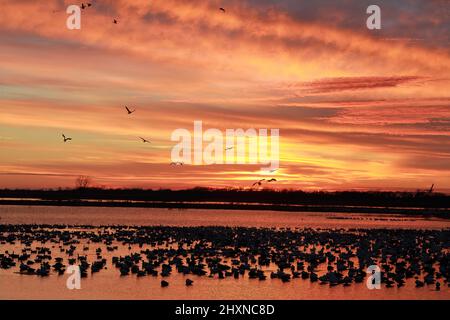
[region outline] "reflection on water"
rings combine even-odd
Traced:
[[[82,279],[82,290],[67,290],[66,285],[67,275],[58,276],[53,270],[48,277],[18,274],[18,265],[10,269],[0,269],[0,299],[206,299],[450,299],[448,287],[443,283],[442,290],[437,292],[434,285],[415,288],[414,278],[408,279],[404,287],[383,288],[379,290],[368,290],[364,282],[347,286],[340,285],[332,287],[303,279],[292,279],[288,282],[269,278],[270,272],[277,272],[278,266],[274,261],[260,267],[267,276],[267,280],[250,279],[247,275],[236,280],[232,275],[219,280],[217,273],[212,277],[206,276],[186,275],[173,271],[168,279],[170,286],[163,289],[160,284],[161,276],[154,277],[150,276],[138,277],[134,274],[121,277],[118,269],[112,262],[112,256],[123,257],[138,252],[144,259],[146,250],[161,249],[159,256],[169,259],[172,251],[179,248],[181,239],[188,237],[193,232],[197,237],[202,229],[195,228],[187,229],[189,233],[174,234],[172,228],[157,234],[160,243],[127,244],[125,239],[155,235],[154,229],[130,228],[79,228],[66,229],[47,229],[39,231],[17,233],[19,237],[31,239],[28,247],[22,240],[1,243],[0,254],[19,252],[26,247],[33,251],[40,247],[50,248],[53,258],[62,257],[67,265],[67,249],[72,245],[76,247],[72,257],[85,256],[90,263],[99,259],[99,255],[107,261],[106,268]],[[333,253],[337,257],[350,250],[354,252],[366,237],[350,236],[340,236],[328,231],[317,229],[346,228],[446,229],[450,227],[448,221],[436,219],[417,219],[409,216],[363,214],[268,212],[221,210],[182,210],[122,208],[38,207],[0,206],[0,224],[58,224],[92,226],[108,225],[149,226],[165,225],[176,226],[223,226],[295,228],[314,228],[308,231],[268,230],[257,234],[255,241],[265,238],[272,245],[263,250],[276,252],[278,258],[285,251],[292,254],[293,250],[310,254],[312,249]],[[223,256],[221,246],[227,245],[227,239],[236,237],[228,234],[229,229],[214,228],[225,240],[216,241],[214,255]],[[120,237],[113,236],[110,243],[96,242],[92,234],[113,235],[117,230],[124,230]],[[387,239],[383,239],[384,232],[374,230],[369,236],[382,244],[391,244]],[[242,242],[248,240],[255,234],[244,229],[238,234]],[[314,271],[320,275],[327,273],[327,263],[320,263]],[[62,240],[58,232],[66,230],[72,232],[71,240]],[[198,242],[189,243],[182,239],[181,247],[186,249],[195,247]],[[332,247],[326,248],[315,239],[327,239]],[[45,243],[36,240],[48,233],[52,234]],[[187,277],[195,281],[193,286],[185,286]],[[388,235],[395,240],[397,232],[392,230]],[[224,258],[223,263],[231,266],[231,258]],[[202,230],[202,236],[209,239],[212,235]],[[417,232],[417,240],[424,241],[424,236]],[[416,231],[405,231],[408,238]],[[296,231],[302,240],[296,243]],[[348,261],[356,262],[355,257],[349,257]],[[202,246],[209,246],[211,242],[204,242]],[[248,249],[242,248],[244,257]],[[449,250],[441,247],[432,250]],[[108,252],[108,247],[118,247]],[[29,259],[36,259],[36,252]],[[266,248],[258,243],[257,248]],[[406,237],[405,244],[411,243]],[[390,250],[388,245],[384,250]],[[258,264],[250,263],[254,267]]]
[[[426,218],[392,214],[375,214],[304,212],[263,211],[243,210],[172,209],[154,208],[84,207],[23,206],[0,206],[0,224],[30,224],[34,223],[49,224],[94,225],[138,225],[201,226],[216,225],[227,226],[266,227],[301,227],[324,228],[403,228],[438,229],[450,227],[450,219]]]

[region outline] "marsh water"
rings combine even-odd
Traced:
[[[66,286],[67,275],[51,274],[47,277],[41,277],[18,274],[16,268],[4,270],[0,268],[0,299],[205,299],[450,299],[450,290],[445,284],[441,291],[435,291],[433,286],[417,288],[410,281],[403,287],[383,288],[379,290],[368,290],[365,283],[355,283],[348,287],[340,286],[331,287],[298,279],[285,283],[275,279],[260,281],[246,277],[238,279],[228,278],[222,279],[192,276],[195,285],[189,287],[185,286],[186,275],[175,273],[169,277],[170,287],[161,288],[160,278],[128,276],[120,277],[111,262],[111,256],[105,253],[103,257],[107,259],[107,269],[82,279],[80,290],[68,290]],[[133,226],[179,226],[192,227],[201,226],[262,227],[267,228],[364,229],[372,228],[419,229],[450,229],[450,220],[389,214],[328,213],[266,211],[174,209],[78,207],[12,206],[0,206],[0,224],[60,224],[76,226],[101,226],[110,225]],[[119,248],[113,255],[118,256],[145,249],[136,245],[129,247],[117,243]],[[86,249],[76,248],[78,253],[94,257],[96,248],[102,248],[106,252],[105,244],[97,244]],[[6,243],[1,244],[0,252],[11,251],[19,252],[22,244],[17,242],[13,244]],[[56,252],[57,244],[45,244]],[[276,266],[270,265],[265,271],[276,271]],[[34,242],[31,247],[39,247],[40,243]]]
[[[398,214],[384,214],[316,212],[297,212],[245,210],[176,209],[150,208],[100,207],[69,207],[47,206],[0,206],[0,224],[55,224],[78,225],[144,225],[191,226],[212,226],[272,227],[283,228],[287,227],[336,228],[399,228],[422,229],[435,229],[450,228],[450,219],[428,218]]]

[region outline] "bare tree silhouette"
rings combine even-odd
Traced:
[[[79,175],[81,176],[77,177],[76,182],[75,180],[75,185],[77,189],[85,189],[89,187],[91,183],[91,178],[88,176]]]

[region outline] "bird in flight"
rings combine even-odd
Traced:
[[[262,182],[266,180],[267,179],[262,179],[258,181],[257,181],[252,184],[252,188],[253,187],[256,185],[261,186]]]
[[[63,134],[62,133],[63,140],[64,138],[64,143],[68,141],[71,141],[73,139],[69,137],[67,137]]]
[[[119,22],[115,19],[113,19],[113,23],[116,24]]]
[[[269,183],[272,182],[276,182],[277,180],[275,178],[271,178],[273,179],[269,179],[267,182]]]
[[[142,140],[143,143],[152,143],[150,141],[142,137],[138,137]]]
[[[171,165],[180,166],[178,165],[182,166],[183,164],[183,162],[171,162],[170,166]]]
[[[233,149],[233,146],[229,146],[231,147],[226,147],[225,150],[229,150]]]
[[[225,13],[227,11],[222,7],[220,8],[219,9],[219,10]]]
[[[131,114],[135,112],[137,110],[130,110],[126,105],[125,108],[128,114]]]

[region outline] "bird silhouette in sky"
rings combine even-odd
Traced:
[[[220,8],[219,9],[219,10],[225,13],[227,11],[222,7]]]
[[[82,3],[80,7],[82,8],[80,9],[84,9],[88,7],[91,7],[93,5],[90,3],[85,3],[87,4],[83,3]]]
[[[257,186],[255,185],[261,186],[262,182],[266,180],[267,179],[262,179],[258,181],[257,181],[252,184],[252,187]]]
[[[277,180],[278,179],[272,178],[267,181],[268,183],[272,182],[276,182]]]
[[[73,139],[69,137],[67,137],[63,134],[62,133],[63,140],[64,138],[64,143],[68,141],[71,141]]]
[[[183,164],[183,162],[171,162],[171,164],[169,165],[182,166]]]
[[[115,19],[113,19],[113,23],[116,24],[119,22]]]
[[[150,141],[142,137],[138,137],[142,140],[143,143],[152,143]]]
[[[125,108],[127,112],[129,115],[135,112],[137,110],[130,110],[126,105]]]

